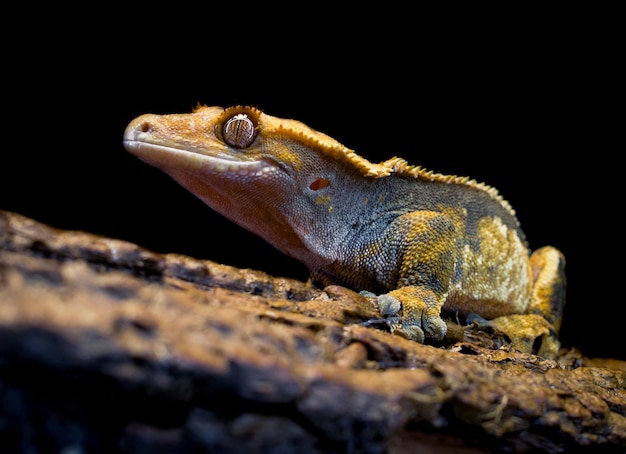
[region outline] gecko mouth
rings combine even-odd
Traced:
[[[276,162],[268,158],[252,161],[238,161],[224,157],[211,156],[196,152],[184,150],[137,140],[133,137],[125,137],[123,143],[126,150],[148,164],[161,168],[172,168],[194,172],[221,174],[231,174],[241,176],[264,176],[279,169]]]

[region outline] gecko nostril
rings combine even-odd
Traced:
[[[140,125],[139,130],[144,133],[151,131],[152,127],[150,123],[148,122],[144,122]]]

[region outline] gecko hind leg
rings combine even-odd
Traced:
[[[558,337],[565,301],[565,260],[563,254],[555,248],[548,246],[534,251],[530,258],[533,285],[530,303],[525,314],[514,314],[498,317],[491,320],[486,320],[472,313],[468,318],[468,323],[474,322],[481,326],[488,326],[505,334],[511,340],[511,349],[526,353],[534,353],[547,359],[555,359],[558,354],[560,344]]]
[[[531,254],[530,261],[533,278],[533,288],[531,302],[529,307],[526,313],[540,315],[546,319],[554,328],[557,334],[560,328],[565,304],[565,256],[557,249],[551,246],[547,246],[536,250]]]

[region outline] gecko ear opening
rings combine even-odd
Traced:
[[[330,185],[330,181],[328,179],[322,178],[318,178],[312,182],[309,187],[311,190],[316,191],[324,188]]]

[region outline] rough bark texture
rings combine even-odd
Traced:
[[[556,361],[508,351],[505,339],[472,327],[451,329],[452,336],[439,346],[421,345],[386,332],[372,301],[338,286],[316,291],[299,282],[176,255],[159,255],[129,243],[80,232],[58,231],[16,214],[0,212],[0,452],[153,453],[177,452],[362,453],[455,452],[563,452],[574,449],[597,453],[626,451],[626,363],[615,360],[590,360],[571,348]]]

